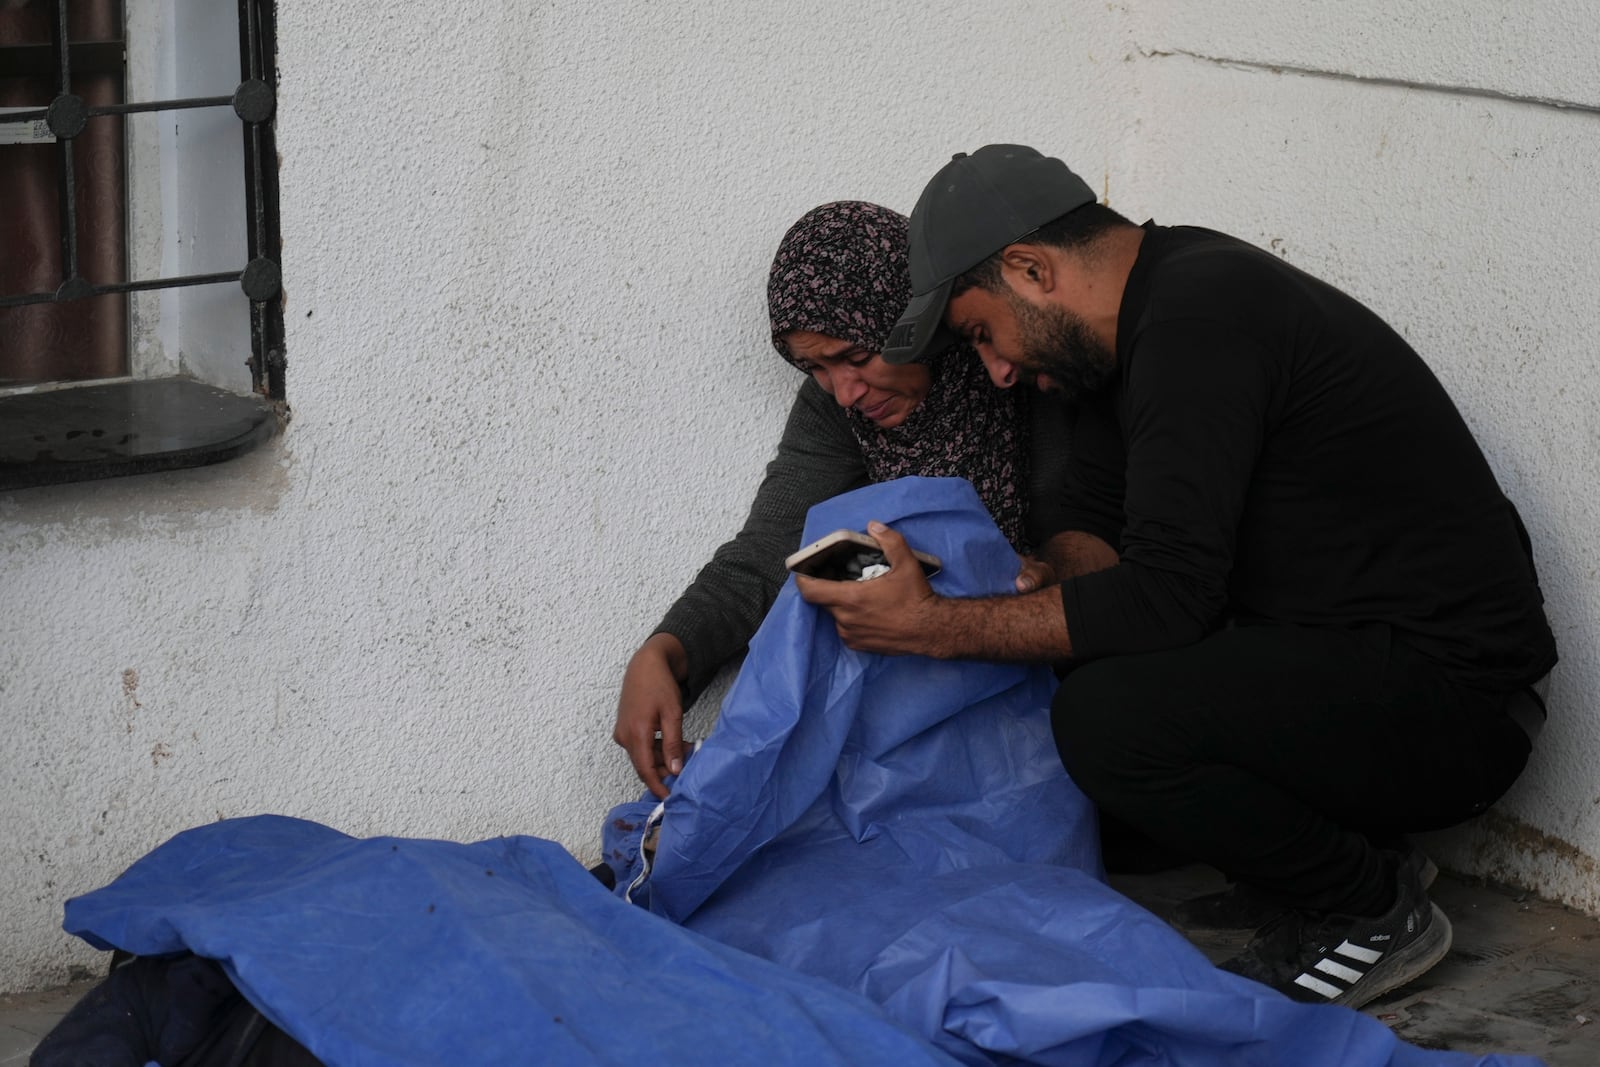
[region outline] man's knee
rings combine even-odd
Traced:
[[[1052,727],[1058,752],[1071,778],[1096,801],[1147,760],[1154,722],[1163,717],[1165,701],[1160,691],[1153,691],[1147,675],[1136,668],[1132,657],[1113,657],[1079,666],[1063,680],[1052,702]]]

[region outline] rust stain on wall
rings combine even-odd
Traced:
[[[1491,810],[1480,817],[1480,825],[1484,835],[1473,849],[1478,856],[1492,866],[1496,866],[1492,852],[1505,848],[1527,855],[1548,857],[1569,865],[1592,883],[1600,880],[1600,862],[1569,843],[1537,829],[1519,820]]]
[[[134,729],[134,712],[142,707],[137,695],[139,680],[139,671],[133,667],[123,670],[121,678],[123,695],[127,702],[125,725],[125,732],[131,734]]]

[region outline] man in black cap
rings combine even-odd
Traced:
[[[935,596],[897,533],[872,523],[894,569],[862,584],[800,579],[802,596],[831,610],[847,645],[874,652],[1073,663],[1051,708],[1057,745],[1068,771],[1105,813],[1291,907],[1224,965],[1304,1000],[1360,1005],[1415,978],[1448,952],[1450,924],[1426,895],[1423,860],[1396,847],[1402,834],[1450,826],[1486,809],[1521,773],[1544,710],[1529,689],[1557,660],[1523,527],[1451,401],[1420,357],[1366,306],[1258,248],[1211,230],[1134,224],[1104,206],[1065,164],[1021,146],[995,145],[953,158],[926,187],[910,220],[913,301],[885,347],[890,362],[915,360],[947,326],[974,345],[1000,388],[1027,381],[1077,400],[1072,483],[1063,487],[1070,523],[1049,546],[1061,582],[1020,596],[962,601]]]

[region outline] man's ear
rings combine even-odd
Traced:
[[[1012,244],[1003,249],[1001,255],[1002,276],[1012,288],[1020,294],[1027,288],[1046,294],[1054,289],[1058,281],[1056,265],[1041,246],[1028,244]]]

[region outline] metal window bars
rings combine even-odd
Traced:
[[[241,80],[233,95],[91,106],[72,92],[70,39],[68,29],[68,0],[53,0],[52,44],[59,73],[59,92],[46,109],[5,113],[6,123],[44,120],[59,146],[61,183],[59,222],[64,279],[56,291],[0,296],[0,309],[52,302],[64,302],[108,294],[237,282],[250,301],[252,354],[249,363],[256,391],[271,400],[283,400],[286,360],[284,355],[276,149],[272,121],[276,105],[275,12],[273,0],[238,0]],[[230,106],[243,124],[248,250],[246,265],[238,272],[163,277],[114,283],[96,283],[79,275],[76,187],[72,143],[93,117]]]

